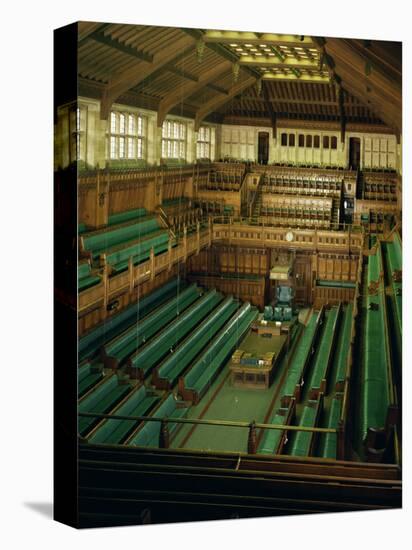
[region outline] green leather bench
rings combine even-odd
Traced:
[[[187,288],[177,295],[169,300],[158,308],[118,336],[107,343],[102,350],[102,357],[107,367],[112,368],[117,368],[127,357],[133,353],[144,343],[148,341],[158,332],[196,301],[201,294],[201,290],[194,284]]]
[[[85,364],[79,366],[78,371],[78,397],[80,398],[85,394],[99,382],[103,379],[103,374],[102,369],[96,369],[92,367],[90,362],[86,362]]]
[[[368,428],[384,428],[389,400],[388,378],[385,339],[386,341],[383,296],[383,280],[379,285],[379,290],[377,295],[365,295],[365,319],[363,354],[364,365],[361,392],[361,426],[362,438],[366,436]],[[369,256],[367,281],[375,280],[376,272],[381,270],[381,257],[377,252],[376,256]],[[371,258],[375,258],[375,262],[370,263]],[[369,267],[373,268],[371,273]],[[377,251],[380,252],[380,246]]]
[[[90,443],[99,444],[121,444],[133,431],[141,422],[130,420],[122,420],[108,419],[99,426],[88,439]],[[160,397],[152,393],[144,386],[140,386],[137,390],[133,391],[111,414],[123,416],[146,416],[149,412],[159,401]]]
[[[248,330],[251,324],[258,314],[258,310],[246,302],[235,313],[228,323],[221,331],[205,352],[199,358],[187,374],[183,378],[184,387],[197,393],[198,397],[202,395],[213,380],[218,372],[230,356]]]
[[[138,208],[113,214],[109,215],[108,220],[108,225],[110,226],[118,224],[124,223],[138,219],[147,216],[147,212],[145,208]]]
[[[97,284],[101,281],[100,277],[96,275],[92,275],[90,261],[78,263],[78,290],[81,291],[91,287]]]
[[[323,435],[321,439],[320,449],[320,456],[324,458],[336,459],[337,453],[337,434],[332,433],[328,433]],[[334,397],[331,404],[329,414],[327,426],[329,428],[337,429],[338,427],[341,411],[342,401],[339,397]]]
[[[314,363],[312,369],[312,376],[310,380],[309,387],[312,389],[320,389],[321,383],[326,375],[327,369],[333,349],[332,348],[337,327],[338,313],[338,307],[332,307],[325,315],[321,337],[316,353]]]
[[[336,384],[343,383],[346,377],[348,356],[350,348],[350,342],[352,321],[353,309],[353,304],[349,303],[343,310],[343,317],[339,333],[335,358],[337,364],[336,369]]]
[[[85,251],[90,253],[93,258],[97,258],[101,253],[107,252],[111,249],[120,245],[130,244],[141,239],[146,236],[159,231],[161,229],[158,221],[154,216],[134,223],[129,223],[120,227],[110,229],[106,229],[97,231],[83,235],[83,247]]]
[[[95,356],[98,351],[103,344],[118,335],[154,309],[176,294],[178,289],[185,289],[186,283],[175,278],[145,296],[135,303],[109,318],[79,339],[78,350],[79,361]]]
[[[276,451],[278,449],[283,432],[283,430],[273,429],[265,429],[263,437],[259,445],[258,453],[264,454],[268,454],[273,455]],[[289,408],[280,408],[276,414],[272,417],[269,423],[276,425],[284,425],[287,417],[288,412]]]
[[[130,373],[141,378],[146,376],[167,354],[171,352],[180,341],[207,315],[211,312],[222,299],[222,295],[214,290],[210,290],[187,310],[173,323],[162,331],[157,337],[152,339],[149,343],[130,357],[128,361],[130,369]]]
[[[167,358],[159,368],[157,374],[159,378],[166,379],[170,385],[174,384],[182,373],[190,364],[197,355],[202,351],[238,308],[238,303],[234,301],[233,296],[228,296],[200,325],[178,348],[174,353]]]
[[[87,394],[84,398],[79,401],[78,408],[79,412],[96,413],[100,413],[104,414],[110,412],[131,390],[130,384],[120,384],[116,376],[111,376],[106,380],[102,381],[92,392]],[[79,416],[79,422],[78,429],[81,436],[85,436],[96,424],[100,422],[100,418],[84,417]]]
[[[305,328],[302,334],[296,350],[292,358],[291,364],[288,371],[288,375],[282,390],[282,396],[293,396],[295,391],[296,386],[300,380],[308,356],[311,352],[313,341],[317,327],[319,315],[313,314],[308,324]]]
[[[136,434],[130,438],[127,442],[128,445],[158,447],[159,441],[160,429],[161,425],[160,421],[146,421],[142,428],[138,430]],[[169,394],[154,412],[152,416],[158,418],[167,418],[169,419],[185,417],[187,415],[188,407],[184,406],[184,407],[179,406],[178,403],[173,394]],[[176,431],[177,425],[170,422],[168,424],[169,434],[172,435]]]
[[[308,456],[310,451],[310,447],[313,435],[313,432],[297,431],[292,438],[291,447],[289,454],[293,456]],[[308,405],[304,407],[299,425],[305,427],[314,427],[316,420],[318,408],[318,401],[308,401]]]
[[[130,256],[132,259],[133,265],[137,265],[149,259],[151,248],[153,248],[155,255],[164,252],[168,250],[169,236],[168,231],[159,231],[151,236],[134,244],[120,247],[113,250],[107,254],[106,259],[107,264],[111,266],[117,273],[125,270],[128,268]]]

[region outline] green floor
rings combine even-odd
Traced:
[[[217,379],[198,405],[192,407],[188,414],[188,418],[199,418],[215,420],[226,420],[250,422],[254,420],[262,423],[272,408],[271,406],[277,387],[277,381],[281,374],[281,369],[276,372],[274,380],[270,388],[266,389],[237,388],[232,386],[228,363],[222,371]],[[173,442],[172,446],[191,449],[212,450],[222,450],[238,452],[246,452],[247,446],[248,428],[218,426],[197,426],[194,430],[192,426],[188,425],[183,427]],[[275,336],[271,338],[266,338],[259,336],[255,333],[249,333],[245,339],[239,347],[244,351],[265,353],[271,351],[278,352],[285,340],[285,336]]]

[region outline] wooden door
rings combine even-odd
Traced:
[[[267,132],[259,132],[258,137],[258,162],[261,164],[266,164],[268,163],[269,155],[269,133]]]

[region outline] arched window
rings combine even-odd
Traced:
[[[289,146],[294,147],[295,145],[295,134],[289,134]]]
[[[281,136],[281,146],[287,146],[287,141],[288,137],[286,133],[282,133]]]
[[[337,149],[337,138],[336,136],[332,136],[331,139],[331,149]]]
[[[298,146],[300,147],[304,147],[305,145],[305,136],[303,134],[299,134],[298,139]]]
[[[319,148],[320,146],[320,137],[319,135],[315,135],[314,138],[314,148]]]
[[[324,135],[323,138],[323,148],[325,149],[329,149],[329,136]]]
[[[312,135],[306,135],[306,147],[307,147],[311,148],[312,146]]]

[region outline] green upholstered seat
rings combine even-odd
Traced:
[[[302,334],[288,371],[288,375],[281,392],[281,396],[291,396],[294,394],[295,388],[301,377],[304,365],[308,355],[311,351],[312,343],[316,328],[318,316],[313,314],[308,324],[305,328]]]
[[[119,364],[123,361],[144,343],[149,341],[152,337],[196,301],[201,294],[201,290],[194,284],[169,300],[151,313],[115,338],[107,343],[104,347],[104,355],[113,359]]]
[[[297,431],[292,437],[290,450],[289,454],[293,456],[309,456],[310,446],[312,438],[312,432],[302,431]],[[299,425],[305,427],[314,427],[315,425],[317,410],[316,401],[309,401],[307,406],[305,406],[300,420]]]
[[[383,281],[380,281],[377,295],[366,295],[364,303],[365,307],[363,355],[364,365],[361,392],[361,417],[360,421],[362,437],[366,436],[368,428],[383,428],[386,420],[387,409],[389,404],[388,371],[386,352],[386,341],[383,296]],[[379,245],[376,256],[369,256],[367,279],[368,284],[372,281],[376,281],[376,273],[382,271],[382,259]],[[377,304],[372,309],[371,304]]]
[[[180,341],[207,315],[211,312],[222,299],[222,295],[214,290],[209,290],[201,299],[196,302],[188,309],[180,315],[176,321],[167,327],[146,345],[130,357],[130,366],[132,370],[138,368],[146,376],[152,369],[157,364],[169,353],[173,350]]]
[[[138,264],[149,259],[151,248],[153,248],[155,255],[159,253],[167,251],[168,247],[169,237],[167,231],[159,231],[136,243],[114,249],[105,257],[107,262],[117,273],[128,268],[130,256],[134,265]]]
[[[138,426],[139,422],[131,420],[114,420],[108,419],[97,429],[89,439],[90,443],[107,444],[121,444],[133,430]],[[159,401],[160,397],[149,392],[145,386],[140,386],[137,390],[132,392],[121,405],[117,407],[113,413],[120,416],[145,416],[154,406]]]
[[[127,222],[144,217],[148,214],[145,208],[138,208],[136,209],[130,210],[122,212],[109,215],[108,220],[108,225],[111,226],[113,225]]]
[[[146,236],[160,231],[159,221],[154,217],[150,217],[133,223],[129,223],[122,226],[98,231],[84,235],[83,240],[84,249],[92,254],[94,258],[105,252],[109,252],[113,248],[118,246],[132,243],[140,240]]]
[[[264,433],[263,437],[259,445],[258,453],[267,454],[274,454],[278,448],[282,435],[283,431],[275,429],[266,429]],[[277,425],[284,425],[287,417],[288,408],[281,408],[272,418],[269,423]]]
[[[138,301],[117,314],[107,319],[98,326],[79,339],[78,349],[79,361],[94,356],[103,344],[116,336],[159,306],[178,292],[178,289],[183,290],[187,284],[174,277],[172,280],[142,298]]]
[[[228,296],[200,325],[178,348],[173,354],[168,357],[158,370],[158,374],[159,378],[167,379],[170,384],[176,383],[177,379],[211,340],[238,308],[238,303],[234,301],[233,296]]]
[[[126,394],[130,392],[131,386],[127,384],[119,384],[118,380],[116,376],[111,376],[95,388],[92,392],[87,394],[84,398],[80,400],[78,408],[79,412],[96,413],[108,413]],[[85,436],[95,424],[99,422],[99,418],[85,417],[79,417],[78,429],[81,436]]]
[[[324,458],[336,459],[337,447],[337,434],[333,433],[327,433],[322,436],[320,442],[320,456]],[[342,401],[339,397],[334,397],[331,404],[328,418],[327,427],[330,428],[337,429],[338,427],[341,411]]]
[[[89,261],[78,264],[78,285],[79,291],[84,290],[93,286],[101,281],[100,277],[91,274],[91,266]]]
[[[343,318],[341,323],[335,356],[336,368],[336,382],[343,382],[345,379],[347,371],[347,363],[350,346],[350,341],[353,309],[353,305],[350,303],[343,309]]]
[[[200,395],[211,382],[217,373],[227,360],[248,330],[251,324],[256,317],[258,313],[257,309],[252,307],[249,303],[245,303],[233,316],[206,350],[194,364],[190,370],[183,378],[184,382],[186,388],[194,390]]]
[[[334,333],[335,328],[336,330],[336,324],[338,309],[339,308],[333,307],[330,311],[326,312],[321,337],[315,356],[314,362],[312,368],[312,375],[308,386],[311,388],[319,389],[323,378],[326,376],[326,371],[330,355],[332,352],[332,348]]]
[[[159,443],[159,436],[161,423],[158,421],[147,421],[140,430],[128,441],[128,445],[157,447]],[[152,416],[156,418],[167,418],[169,419],[186,416],[189,407],[180,407],[173,394],[169,394],[154,412]],[[172,435],[177,426],[170,421],[168,424],[169,433]]]

